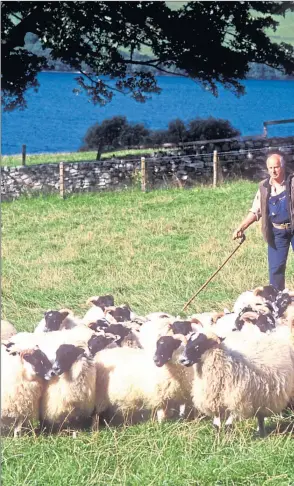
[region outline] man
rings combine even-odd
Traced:
[[[285,180],[286,171],[285,168],[285,162],[282,156],[278,154],[271,154],[266,161],[269,178],[263,180],[260,184],[251,209],[246,217],[235,231],[233,235],[233,239],[241,238],[245,230],[254,222],[262,218],[262,233],[264,238],[268,245],[268,255],[269,275],[270,283],[278,290],[283,290],[285,287],[285,276],[286,264],[290,243],[294,251],[294,174],[292,174]]]

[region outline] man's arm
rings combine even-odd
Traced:
[[[234,231],[233,235],[233,239],[237,239],[242,237],[245,230],[254,222],[259,220],[261,216],[260,199],[260,190],[258,190],[254,199],[252,207],[250,210],[248,214],[245,218],[241,223],[238,228]]]

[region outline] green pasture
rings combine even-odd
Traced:
[[[49,163],[69,162],[90,161],[95,161],[97,152],[95,151],[88,151],[86,152],[43,153],[39,154],[27,154],[26,159],[26,166]],[[132,149],[108,152],[102,154],[101,160],[112,158],[113,156],[118,157],[124,157],[132,155],[138,156],[138,157],[150,154],[159,150],[151,148],[149,149]],[[5,155],[1,157],[1,166],[13,167],[22,165],[22,155],[21,154],[9,155]]]
[[[190,190],[173,189],[142,193],[134,189],[129,191],[75,195],[62,200],[55,196],[24,199],[2,204],[2,317],[14,323],[18,330],[33,330],[45,310],[69,307],[81,316],[87,311],[86,300],[93,295],[112,293],[117,304],[127,302],[140,315],[155,311],[163,311],[184,315],[199,311],[231,309],[235,299],[243,291],[268,282],[266,248],[257,223],[247,231],[247,240],[223,269],[189,307],[186,314],[180,313],[184,304],[237,246],[231,239],[232,233],[249,208],[257,188],[256,184],[243,181],[223,185],[216,189],[200,186]],[[30,433],[19,439],[6,438],[2,442],[2,484],[6,486],[150,486],[245,485],[294,485],[294,456],[293,435],[288,427],[291,422],[291,414],[286,418],[273,417],[267,424],[268,437],[260,440],[255,433],[255,420],[234,425],[230,431],[217,434],[208,419],[183,422],[171,421],[161,425],[150,422],[131,427],[103,428],[97,433],[83,431],[74,439],[63,434],[47,436]],[[294,289],[294,258],[290,254],[287,270],[287,286]]]

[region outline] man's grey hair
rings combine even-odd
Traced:
[[[284,169],[286,166],[286,161],[283,155],[282,155],[278,153],[273,153],[269,155],[268,156],[266,160],[266,163],[269,159],[269,158],[275,155],[278,155],[280,158],[280,163],[282,168]]]

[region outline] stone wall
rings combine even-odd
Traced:
[[[148,188],[152,188],[176,186],[181,187],[189,187],[201,182],[212,182],[213,161],[212,156],[214,150],[218,150],[223,178],[240,177],[256,180],[260,180],[266,175],[265,166],[265,160],[268,154],[278,150],[284,155],[290,170],[294,171],[294,137],[282,138],[230,139],[186,144],[177,149],[165,147],[165,151],[153,153],[151,157],[146,158],[146,163],[148,178]],[[76,192],[124,189],[140,183],[140,159],[136,156],[118,160],[114,158],[101,161],[89,161],[64,163],[64,184],[65,194]],[[55,193],[59,191],[59,163],[1,168],[1,195],[3,201],[14,199],[24,194],[28,195],[50,193]]]

